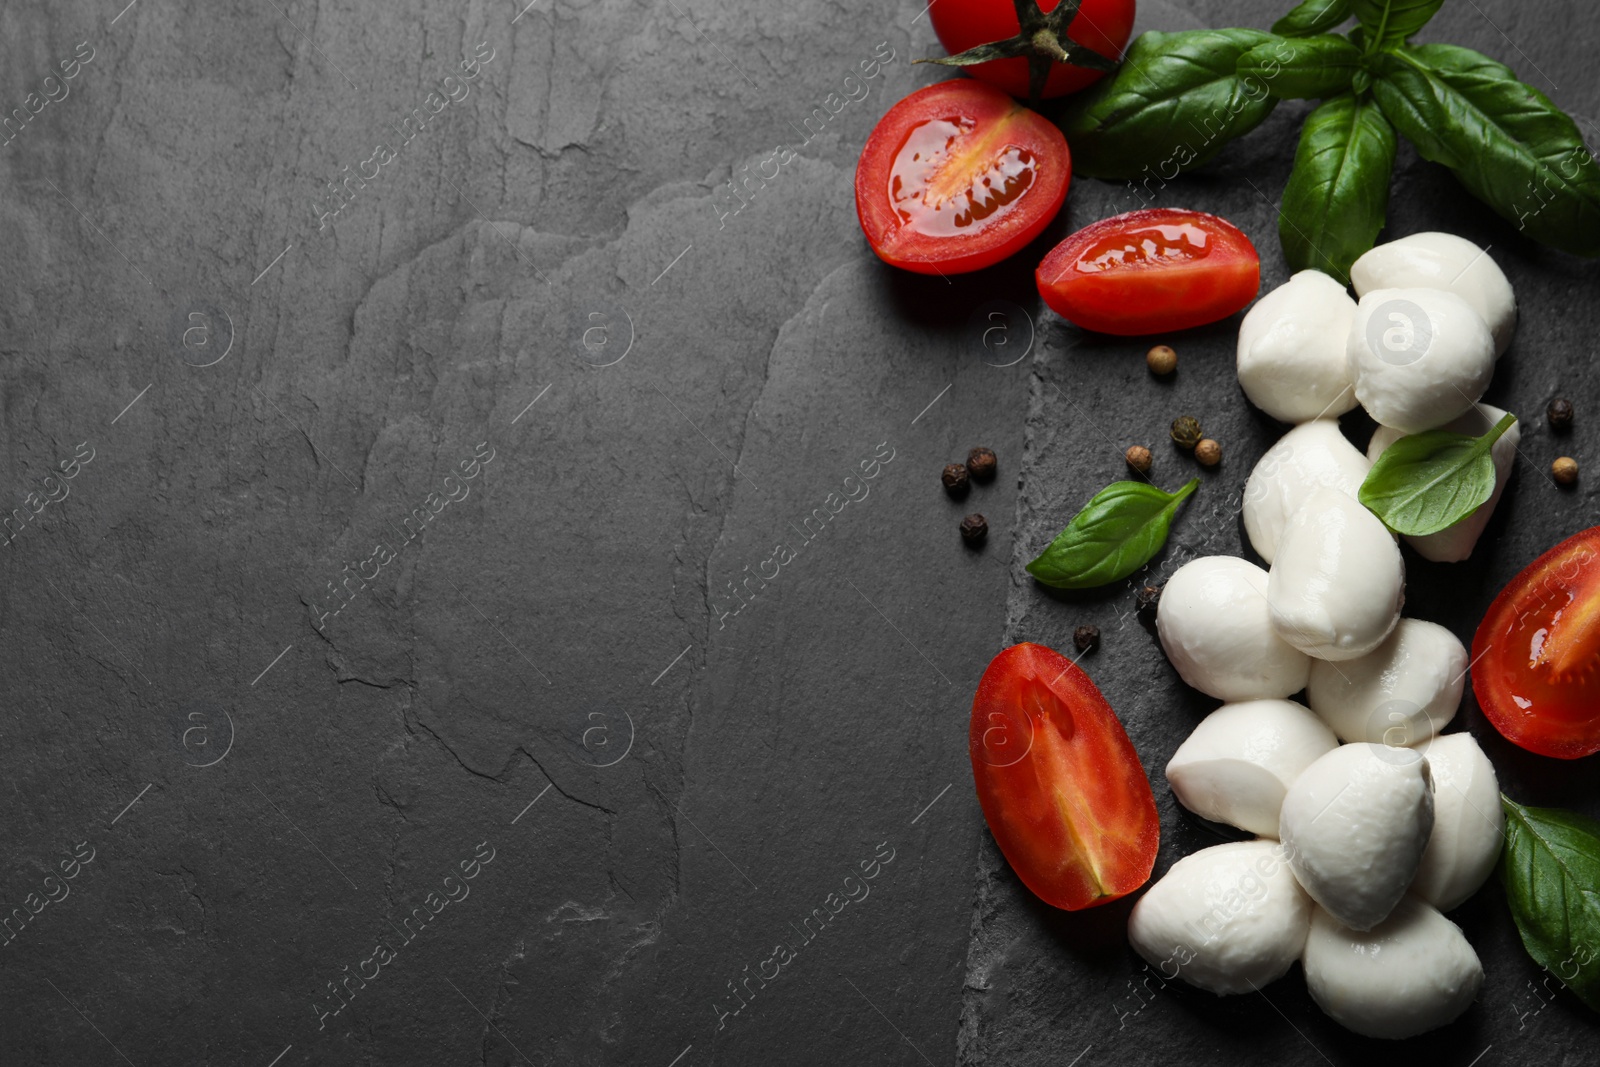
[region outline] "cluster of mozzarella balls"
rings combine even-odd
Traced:
[[[1355,497],[1372,461],[1399,436],[1441,427],[1482,435],[1504,414],[1478,402],[1516,324],[1512,289],[1495,263],[1474,244],[1450,235],[1429,232],[1373,249],[1351,269],[1359,304],[1331,277],[1304,271],[1259,301],[1241,325],[1237,369],[1245,392],[1264,412],[1297,425],[1260,460],[1247,483],[1242,511],[1247,536],[1270,571],[1235,556],[1202,557],[1177,570],[1162,592],[1156,625],[1164,651],[1186,683],[1226,703],[1202,721],[1165,768],[1174,795],[1191,812],[1259,836],[1206,849],[1180,860],[1143,896],[1130,917],[1130,941],[1143,958],[1203,989],[1226,995],[1259,989],[1301,961],[1311,995],[1328,1016],[1364,1036],[1400,1039],[1446,1024],[1468,1009],[1483,982],[1481,963],[1458,927],[1443,915],[1469,898],[1492,872],[1504,825],[1494,768],[1469,733],[1439,734],[1458,709],[1468,668],[1467,652],[1453,633],[1433,623],[1403,617],[1404,567],[1396,539]],[[1410,542],[1426,560],[1453,561],[1468,557],[1508,479],[1516,444],[1515,426],[1494,447],[1497,481],[1493,497],[1462,523]],[[1336,419],[1360,402],[1380,425],[1365,456],[1346,441]]]

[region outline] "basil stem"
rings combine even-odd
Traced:
[[[1488,432],[1480,437],[1439,430],[1401,437],[1384,451],[1369,471],[1359,491],[1359,500],[1395,533],[1419,537],[1441,531],[1464,519],[1491,497],[1497,477],[1492,455],[1493,444],[1516,422],[1516,416],[1508,413]]]
[[[1352,10],[1366,32],[1369,48],[1375,50],[1399,44],[1422,28],[1442,6],[1443,0],[1352,0]]]
[[[1174,516],[1179,506],[1198,488],[1199,479],[1192,480],[1175,493],[1168,493],[1145,482],[1116,481],[1095,495],[1040,555],[1026,566],[1027,571],[1043,584],[1066,589],[1082,589],[1102,586],[1129,576],[1147,563],[1164,545]]]

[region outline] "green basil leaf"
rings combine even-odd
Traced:
[[[1100,586],[1128,577],[1150,560],[1164,546],[1172,520],[1180,504],[1196,490],[1200,480],[1195,478],[1175,493],[1168,493],[1145,482],[1116,481],[1095,495],[1040,555],[1025,567],[1041,583],[1063,589],[1082,589]]]
[[[1448,166],[1474,195],[1541,243],[1580,255],[1600,256],[1600,167],[1588,150],[1575,123],[1539,91],[1517,81],[1511,69],[1474,51],[1449,45],[1428,45],[1380,53],[1374,59],[1373,93],[1391,123],[1414,144],[1425,159]]]
[[[1480,437],[1439,430],[1401,437],[1385,449],[1369,471],[1359,491],[1359,500],[1394,532],[1415,537],[1440,532],[1465,518],[1490,498],[1497,478],[1491,452],[1493,445],[1517,419],[1508,413],[1487,433]]]
[[[1371,249],[1385,221],[1397,144],[1396,134],[1375,103],[1346,94],[1325,102],[1309,115],[1302,131],[1292,173],[1285,188],[1279,220],[1280,240],[1288,263],[1293,271],[1316,268],[1348,284],[1350,267],[1359,256]]]
[[[1240,78],[1255,78],[1264,83],[1272,94],[1279,99],[1324,99],[1343,92],[1349,88],[1362,60],[1361,51],[1345,37],[1338,35],[1319,35],[1291,41],[1272,41],[1254,48],[1242,56],[1236,66]]]
[[[1600,1011],[1600,823],[1570,811],[1525,807],[1501,796],[1506,818],[1501,873],[1512,915],[1526,949],[1534,961],[1552,973],[1589,1007]]]
[[[1163,181],[1212,159],[1227,142],[1244,134],[1263,121],[1277,103],[1260,80],[1240,78],[1237,63],[1244,53],[1273,39],[1270,34],[1248,28],[1145,33],[1135,39],[1118,71],[1087,91],[1071,96],[1056,116],[1071,146],[1075,174],[1101,178],[1130,179],[1155,170]]]
[[[1272,32],[1281,36],[1290,37],[1310,36],[1325,33],[1343,23],[1352,16],[1351,0],[1305,0],[1272,25]]]
[[[1421,29],[1442,6],[1443,0],[1351,0],[1353,12],[1367,32],[1375,47],[1380,48],[1400,43]]]

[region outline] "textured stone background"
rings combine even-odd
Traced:
[[[1228,497],[1278,430],[1247,409],[1231,379],[1229,325],[1183,337],[1178,381],[1151,383],[1132,345],[1090,341],[1036,310],[1030,258],[951,283],[896,275],[869,255],[850,207],[854,156],[883,109],[941,73],[909,62],[936,49],[921,4],[720,6],[701,3],[137,3],[9,4],[0,13],[0,111],[16,107],[77,51],[93,58],[0,155],[0,492],[55,495],[0,556],[5,713],[0,720],[0,849],[5,907],[22,904],[73,851],[94,857],[2,950],[0,1060],[26,1064],[1068,1063],[1146,1060],[1351,1061],[1373,1055],[1320,1018],[1294,975],[1259,999],[1217,1003],[1174,987],[1117,1029],[1133,959],[1120,935],[1125,907],[1071,917],[1036,906],[997,863],[969,788],[964,725],[975,680],[1004,640],[1066,641],[1072,625],[1098,619],[1107,641],[1092,667],[1154,770],[1206,708],[1178,687],[1121,589],[1073,603],[1035,589],[1020,565],[1117,466],[1120,447],[1193,410],[1230,448],[1168,553],[1238,549]],[[1589,409],[1597,269],[1524,245],[1434,170],[1405,157],[1395,191],[1394,233],[1445,226],[1489,244],[1520,288],[1524,325],[1489,397],[1530,415],[1559,387]],[[1568,997],[1533,1015],[1527,964],[1492,888],[1462,911],[1491,975],[1478,1008],[1433,1045],[1460,1063],[1578,1058],[1592,1022]],[[1561,495],[1538,473],[1557,445],[1534,430],[1516,483],[1473,564],[1412,571],[1416,610],[1468,633],[1495,589],[1549,541],[1594,521],[1587,491]],[[1501,56],[1577,115],[1600,116],[1588,5],[1453,0],[1429,33]],[[1161,201],[1223,212],[1259,239],[1269,284],[1285,276],[1273,232],[1298,107],[1288,106],[1221,164],[1165,190]],[[482,42],[482,73],[319,232],[323,183],[352,172]],[[737,215],[719,186],[765,159],[877,49],[894,59]],[[1553,768],[1495,746],[1508,789],[1529,799],[1587,804],[1586,765]],[[417,907],[463,890],[336,1015],[328,984],[353,974]],[[1282,4],[1148,1],[1145,26],[1266,25]],[[938,491],[937,469],[980,442],[1000,453],[1002,477],[958,507]],[[891,853],[865,899],[847,905],[812,942],[795,929],[862,861]],[[1127,191],[1084,180],[1040,248],[1087,221],[1134,205]],[[875,454],[887,461],[813,540],[798,527]],[[1165,865],[1210,839],[1161,790]],[[799,952],[739,1013],[729,985],[756,971],[780,941]],[[397,551],[337,616],[327,585],[365,568],[380,541]],[[954,523],[970,507],[990,517],[989,547],[963,552]],[[795,553],[774,579],[745,583],[782,541]],[[401,523],[431,499],[437,512],[409,543]],[[462,462],[492,454],[470,482],[444,481]],[[64,461],[93,454],[69,482],[44,481]],[[444,880],[492,849],[470,883]]]

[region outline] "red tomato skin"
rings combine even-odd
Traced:
[[[1066,140],[1055,125],[991,86],[968,79],[952,79],[915,91],[890,108],[869,136],[859,159],[855,181],[855,195],[859,221],[874,253],[891,265],[917,273],[942,276],[979,270],[1009,257],[1035,239],[1055,217],[1066,198],[1071,176],[1071,159]],[[1038,162],[1036,181],[1017,200],[1017,209],[1006,211],[1000,221],[971,236],[933,238],[917,233],[903,223],[889,197],[889,174],[912,128],[920,122],[957,116],[992,125],[1004,124],[1008,135],[1002,143],[1029,149]]]
[[[1218,321],[1246,308],[1260,290],[1260,257],[1249,237],[1225,220],[1205,213],[1175,209],[1151,209],[1131,212],[1100,221],[1068,237],[1048,253],[1036,271],[1036,284],[1045,303],[1067,320],[1087,330],[1118,336],[1137,336],[1183,330]],[[1086,249],[1123,231],[1177,224],[1200,226],[1217,245],[1204,259],[1177,265],[1140,266],[1085,273],[1077,271],[1077,261]]]
[[[952,56],[978,45],[1008,39],[1021,32],[1012,0],[936,0],[929,12],[936,33],[944,49]],[[1135,14],[1135,0],[1085,0],[1067,34],[1074,41],[1107,57],[1120,60],[1132,33]],[[1027,59],[1018,57],[982,63],[962,69],[968,74],[989,83],[1018,98],[1029,97],[1029,69]],[[1082,90],[1105,76],[1103,72],[1058,63],[1049,75],[1040,97],[1048,100]],[[1060,0],[1039,0],[1039,6],[1046,14],[1055,9]]]
[[[1600,527],[1593,527],[1566,539],[1543,554],[1509,582],[1492,603],[1475,634],[1472,649],[1471,687],[1485,718],[1509,741],[1535,754],[1564,759],[1578,759],[1600,751],[1600,651],[1585,657],[1580,671],[1561,678],[1530,661],[1535,641],[1542,647],[1556,638],[1556,621],[1564,616],[1570,625],[1582,625],[1589,608],[1600,613]]]
[[[1159,845],[1159,818],[1148,778],[1126,732],[1100,691],[1082,670],[1054,650],[1026,642],[1004,650],[991,661],[975,695],[969,731],[969,749],[978,799],[996,842],[1021,881],[1046,903],[1069,911],[1106,904],[1136,890],[1150,878]]]

